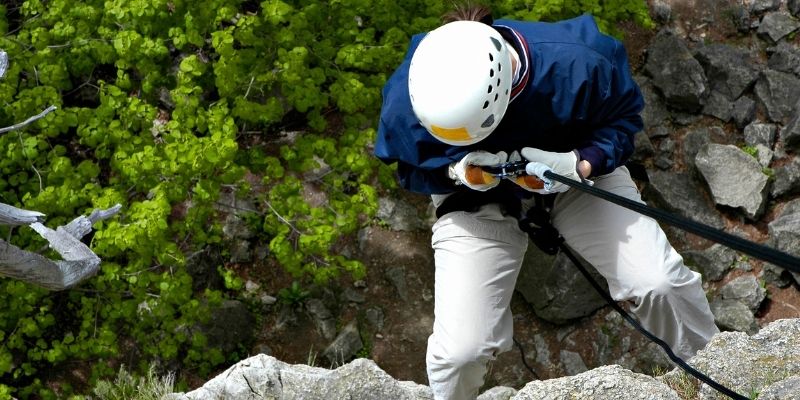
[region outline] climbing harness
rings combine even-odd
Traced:
[[[739,394],[717,382],[691,366],[673,352],[669,345],[646,329],[611,297],[590,274],[565,243],[563,238],[551,223],[549,212],[552,205],[552,196],[542,196],[536,195],[534,206],[519,217],[519,226],[542,251],[551,255],[555,254],[560,250],[568,257],[581,273],[608,304],[639,332],[662,348],[670,359],[682,369],[719,392],[733,399],[744,400],[749,398]],[[722,244],[739,251],[800,274],[800,258],[735,236],[684,217],[677,216],[572,179],[547,171],[543,178],[551,179],[650,217]],[[525,174],[525,160],[492,167],[484,167],[485,171],[497,177],[506,178]]]

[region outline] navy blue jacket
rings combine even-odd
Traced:
[[[644,105],[640,89],[632,78],[623,43],[599,32],[592,16],[585,15],[573,19],[552,23],[497,20],[493,26],[508,39],[514,36],[509,30],[516,31],[527,43],[508,41],[516,46],[527,46],[527,51],[516,50],[521,57],[527,53],[530,75],[518,95],[513,98],[500,124],[489,136],[477,143],[467,146],[452,146],[436,140],[419,122],[412,111],[407,84],[410,59],[424,34],[414,35],[404,60],[384,86],[382,110],[374,153],[386,164],[397,162],[400,185],[411,191],[427,194],[441,194],[453,192],[459,189],[447,176],[447,167],[472,151],[483,150],[491,152],[519,150],[524,147],[536,147],[544,150],[563,152],[577,149],[581,157],[592,164],[592,175],[603,175],[625,163],[633,151],[634,134],[642,129],[643,123],[639,114]]]

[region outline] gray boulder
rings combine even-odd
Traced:
[[[667,385],[650,376],[633,372],[616,365],[610,365],[597,368],[574,376],[547,380],[530,382],[513,397],[514,400],[549,400],[572,399],[614,400],[676,400],[680,399],[677,393]]]
[[[670,21],[672,13],[672,9],[670,4],[666,1],[662,0],[654,0],[650,6],[653,19],[657,22],[661,24],[665,24]]]
[[[667,170],[671,168],[674,163],[674,157],[673,155],[675,151],[676,145],[675,141],[668,137],[662,139],[658,146],[657,151],[657,156],[654,164],[658,167],[662,169]]]
[[[709,93],[709,85],[702,67],[692,55],[684,41],[669,31],[661,31],[654,40],[648,50],[648,55],[644,70],[652,77],[652,82],[663,94],[668,105],[680,110],[694,112],[701,110]]]
[[[512,398],[517,392],[517,390],[513,388],[504,386],[497,386],[486,391],[479,395],[476,400],[508,400]]]
[[[715,318],[715,322],[722,330],[730,330],[751,333],[755,333],[758,329],[753,313],[748,306],[737,300],[719,299],[715,299],[710,302],[710,308]]]
[[[755,219],[763,212],[765,206],[768,187],[768,176],[762,172],[762,168],[757,160],[740,149],[732,145],[708,144],[702,148],[696,157],[695,162],[697,168],[707,183],[716,203],[722,205],[742,209],[748,218]]]
[[[703,147],[711,142],[711,138],[712,130],[720,128],[716,127],[713,127],[711,128],[701,128],[688,131],[684,137],[683,142],[683,146],[684,162],[691,171],[695,166],[695,158],[697,154]]]
[[[800,16],[800,0],[788,0],[787,4],[787,8],[791,14],[795,16],[796,17]]]
[[[564,323],[572,319],[584,317],[607,304],[565,255],[561,253],[554,257],[543,253],[530,242],[524,258],[522,267],[515,287],[532,306],[536,315],[545,320],[555,323]],[[587,262],[583,263],[602,287],[608,287],[605,279],[592,267]]]
[[[658,207],[678,214],[682,216],[720,229],[724,227],[723,220],[706,199],[703,193],[695,181],[687,174],[653,170],[648,172],[649,183],[645,187],[643,193],[645,199]]]
[[[186,393],[171,394],[170,400],[199,400],[204,399],[248,400],[263,399],[299,400],[357,399],[370,400],[380,400],[389,399],[410,400],[433,399],[429,387],[406,381],[397,381],[382,370],[371,360],[358,359],[336,369],[331,370],[303,365],[290,365],[269,356],[259,354],[238,363],[209,381],[199,389]]]
[[[783,288],[788,286],[794,282],[794,279],[789,271],[768,263],[763,266],[761,273],[760,271],[759,277],[763,279],[768,283],[776,286],[780,288]]]
[[[764,105],[771,121],[779,123],[785,123],[791,118],[796,116],[797,112],[796,106],[800,97],[800,79],[791,74],[783,72],[770,70],[765,70],[755,85],[755,92],[758,98]]]
[[[758,398],[760,400],[800,400],[800,376],[792,376],[767,386],[764,390],[759,393]]]
[[[634,137],[634,144],[635,148],[634,153],[631,157],[631,160],[636,161],[642,161],[654,155],[655,153],[655,148],[649,136],[644,134],[636,134]]]
[[[776,137],[777,127],[773,124],[767,124],[759,122],[753,122],[745,127],[744,131],[745,143],[750,146],[754,146],[761,144],[771,148]]]
[[[800,150],[800,112],[797,111],[781,132],[781,141],[785,149],[789,149]],[[800,101],[798,101],[797,106],[798,110],[800,110]]]
[[[768,64],[768,68],[778,71],[795,74],[796,76],[800,76],[800,49],[785,42],[781,42],[776,46],[767,49],[767,54],[769,55]]]
[[[771,196],[775,198],[788,194],[792,194],[800,192],[800,158],[793,158],[790,162],[774,170],[774,181],[771,188]]]
[[[753,0],[749,3],[750,6],[749,10],[753,13],[758,14],[763,13],[767,11],[772,11],[777,10],[780,6],[782,0]]]
[[[340,333],[336,338],[325,350],[322,355],[329,361],[331,365],[342,365],[346,361],[352,359],[363,346],[360,334],[357,327],[356,321],[352,321],[342,329]]]
[[[645,129],[648,130],[661,126],[667,121],[670,115],[663,100],[650,80],[644,76],[638,75],[634,77],[640,88],[644,101],[645,106],[641,113]]]
[[[729,100],[726,96],[715,90],[712,90],[703,109],[703,114],[712,116],[724,122],[728,122],[732,118],[733,107],[734,103]]]
[[[304,302],[306,311],[309,313],[319,333],[326,339],[330,340],[334,338],[336,334],[336,319],[334,315],[321,299],[315,298],[310,298]]]
[[[758,143],[755,147],[756,151],[756,157],[760,165],[765,168],[769,166],[774,158],[775,152],[770,149],[770,148],[766,146]]]
[[[721,280],[731,268],[736,260],[736,252],[733,250],[721,244],[715,244],[707,249],[701,251],[691,250],[681,253],[687,265],[701,273],[706,280],[715,281]]]
[[[574,352],[565,350],[561,350],[559,354],[559,359],[561,362],[567,375],[576,375],[583,372],[587,371],[588,369],[584,361],[579,353]]]
[[[756,311],[764,300],[767,294],[766,289],[761,286],[755,276],[747,274],[736,278],[725,284],[719,292],[723,299],[733,300],[737,300],[743,303],[752,311]]]
[[[705,349],[700,351],[690,362],[693,366],[721,384],[741,394],[757,393],[774,383],[782,380],[786,377],[800,374],[800,319],[784,319],[772,322],[750,338],[744,332],[724,332],[714,336]],[[705,384],[700,389],[698,398],[702,400],[711,399],[719,399],[721,395]],[[667,375],[679,372],[673,371]]]
[[[780,11],[782,12],[774,12],[766,14],[762,19],[758,29],[758,34],[759,36],[772,42],[776,42],[800,28],[800,22],[787,12]]]
[[[756,109],[756,102],[747,96],[742,96],[733,103],[731,114],[731,118],[738,128],[742,128],[752,121],[755,117]]]
[[[424,221],[420,217],[420,213],[410,204],[387,197],[381,197],[378,202],[379,207],[376,216],[382,221],[388,224],[392,230],[401,231],[410,231],[419,230],[427,228]]]
[[[710,44],[700,48],[693,54],[703,67],[711,89],[724,95],[728,100],[733,101],[737,99],[758,80],[758,69],[749,61],[752,57],[747,50],[724,44]]]
[[[768,224],[768,230],[771,244],[776,248],[792,255],[800,257],[800,226],[800,199],[796,199],[787,203],[778,216]],[[797,281],[800,282],[800,274],[794,274]]]

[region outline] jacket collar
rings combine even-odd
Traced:
[[[513,101],[523,90],[526,86],[530,78],[530,53],[527,41],[516,31],[509,27],[502,25],[494,25],[494,27],[512,46],[516,51],[519,56],[520,66],[520,78],[513,83],[509,101]]]

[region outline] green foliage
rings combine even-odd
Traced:
[[[753,146],[746,145],[741,147],[741,148],[744,152],[752,157],[757,159],[758,157],[758,149],[754,146]]]
[[[301,303],[310,296],[310,291],[303,289],[299,282],[293,280],[291,286],[281,289],[278,293],[278,298],[282,303],[290,305],[297,305]]]
[[[631,21],[646,28],[653,28],[655,24],[650,17],[646,2],[639,0],[500,0],[493,8],[504,15],[519,19],[543,21],[555,21],[573,17],[586,13],[593,15],[601,31],[608,33],[621,38],[623,33],[616,24],[627,21]]]
[[[220,266],[218,267],[218,271],[223,278],[224,286],[228,289],[237,291],[241,290],[244,286],[244,281],[233,271]]]
[[[294,305],[309,295],[302,285],[327,282],[345,273],[357,279],[367,273],[364,264],[341,254],[348,237],[370,222],[376,211],[378,190],[395,188],[393,169],[382,165],[370,154],[381,101],[381,86],[403,58],[411,35],[435,28],[449,1],[394,0],[313,1],[305,0],[212,0],[201,2],[181,0],[16,0],[0,6],[0,48],[9,53],[10,66],[0,85],[0,126],[10,126],[54,104],[59,109],[25,129],[0,135],[0,201],[46,213],[48,226],[60,225],[89,210],[123,204],[121,215],[98,224],[90,246],[104,261],[98,274],[78,289],[56,294],[9,279],[0,279],[0,395],[21,398],[63,398],[80,392],[49,373],[84,365],[89,385],[115,375],[109,363],[122,359],[135,346],[137,356],[132,372],[145,373],[152,362],[174,365],[201,376],[234,360],[207,346],[206,338],[189,328],[205,321],[211,309],[242,287],[234,270],[220,268],[229,291],[193,290],[185,256],[209,244],[220,245],[223,236],[215,204],[223,187],[260,193],[259,211],[247,221],[269,245],[271,261],[298,279],[278,297]],[[614,33],[614,24],[628,19],[650,26],[643,0],[498,0],[490,3],[496,15],[549,21],[592,11],[603,29]],[[15,230],[14,244],[38,250],[43,242],[28,229]],[[244,176],[260,176],[261,183],[244,183]],[[309,193],[324,193],[322,201],[311,201]]]

